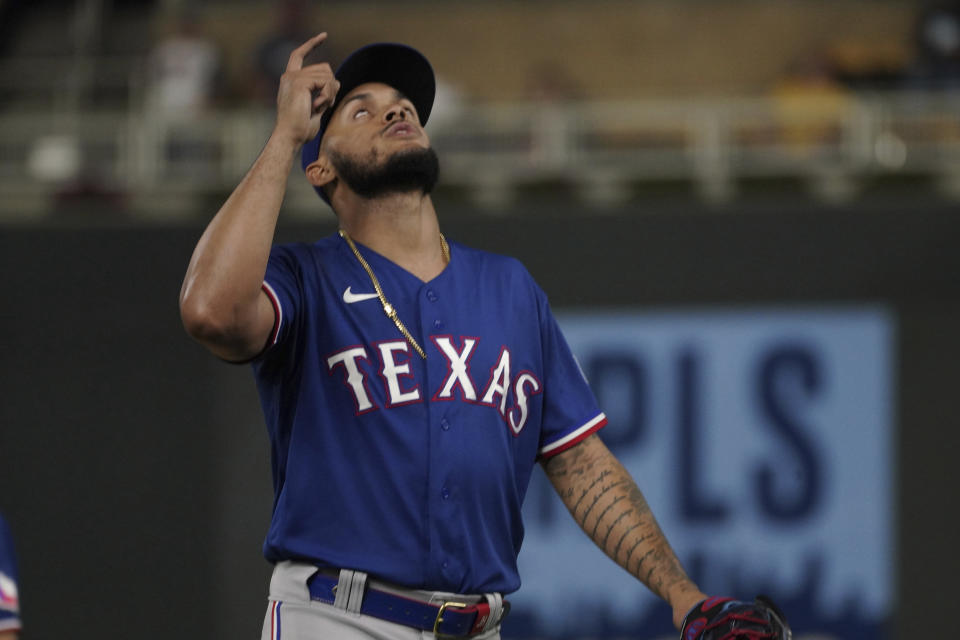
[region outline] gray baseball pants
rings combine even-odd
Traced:
[[[286,561],[276,564],[271,580],[268,606],[260,640],[431,640],[437,637],[431,632],[397,624],[348,610],[359,608],[360,602],[347,603],[346,598],[333,604],[311,600],[307,582],[319,570],[313,565]],[[438,592],[409,590],[409,595],[425,601],[454,600],[471,603],[479,602],[482,596],[469,596]],[[359,572],[342,572],[338,592],[362,592],[363,586],[354,581],[366,581],[366,575]],[[472,640],[500,640],[500,626],[496,624],[482,633],[471,637]],[[502,607],[502,600],[498,595],[491,610],[490,620],[498,620],[501,612],[493,607]],[[343,584],[352,580],[355,584]]]

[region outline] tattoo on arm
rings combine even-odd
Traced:
[[[543,466],[548,477],[575,520],[600,549],[630,573],[642,581],[655,593],[665,599],[674,590],[687,590],[696,588],[686,575],[655,519],[642,493],[627,472],[605,447],[595,434],[568,450],[544,461]]]

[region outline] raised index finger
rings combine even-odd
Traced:
[[[298,70],[302,68],[303,60],[314,48],[325,40],[327,36],[327,32],[322,32],[307,41],[292,51],[290,55],[286,69],[288,71]]]

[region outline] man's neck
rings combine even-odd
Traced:
[[[371,199],[352,198],[350,202],[341,203],[339,216],[341,228],[348,233],[353,240],[375,251],[426,282],[433,279],[442,272],[446,265],[441,246],[439,225],[430,195],[410,194],[392,194],[383,198]]]

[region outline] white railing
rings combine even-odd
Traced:
[[[911,93],[843,97],[839,100],[761,98],[621,101],[560,104],[524,103],[480,105],[450,113],[438,112],[428,129],[441,156],[443,185],[464,193],[480,205],[494,207],[508,203],[528,188],[546,184],[569,189],[572,196],[591,206],[621,203],[642,194],[645,186],[674,183],[708,201],[734,200],[744,183],[794,179],[819,198],[835,202],[854,198],[870,183],[891,178],[912,177],[946,197],[960,198],[960,95]],[[0,123],[0,212],[5,218],[40,215],[49,210],[51,200],[79,178],[125,194],[125,206],[135,213],[160,215],[195,214],[194,205],[230,191],[258,153],[274,120],[267,110],[236,109],[176,118],[140,111],[60,110],[37,111],[20,109],[1,114]],[[319,208],[315,194],[295,170],[285,206],[292,211],[315,215]]]

